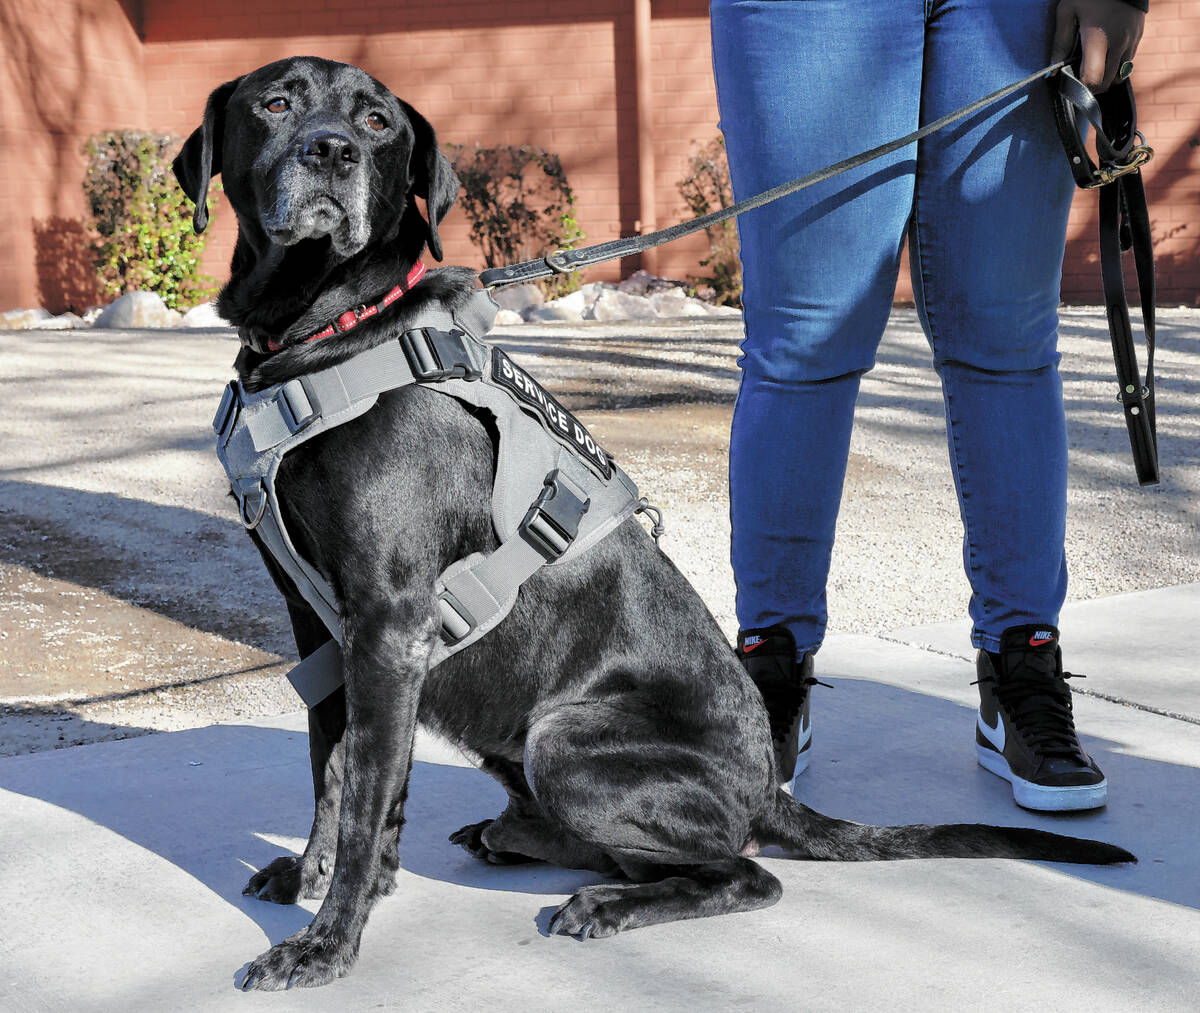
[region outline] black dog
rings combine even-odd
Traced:
[[[511,803],[500,817],[458,830],[450,839],[489,861],[539,860],[611,874],[622,882],[585,888],[559,907],[553,930],[587,938],[653,923],[764,907],[780,896],[780,882],[750,858],[764,845],[778,845],[798,857],[841,860],[997,856],[1102,863],[1134,860],[1122,848],[1025,829],[971,825],[877,828],[831,819],[803,806],[775,787],[769,726],[760,697],[697,595],[632,519],[572,563],[544,568],[523,586],[513,612],[480,642],[430,670],[427,662],[438,633],[432,587],[444,567],[469,553],[495,550],[491,505],[496,434],[489,418],[419,384],[385,394],[370,412],[300,447],[284,459],[277,484],[293,541],[336,591],[344,620],[344,687],[312,710],[308,719],[317,813],[303,857],[281,857],[252,877],[246,891],[283,904],[326,894],[313,924],[252,962],[243,987],[269,989],[325,983],[351,969],[371,904],[393,889],[416,722],[420,721],[464,748],[506,787]],[[312,57],[271,64],[216,89],[174,166],[202,230],[209,178],[219,172],[240,225],[230,280],[219,297],[219,312],[241,328],[237,373],[250,390],[280,383],[396,337],[429,299],[454,304],[475,288],[472,272],[454,267],[432,272],[392,308],[342,336],[303,340],[348,308],[371,303],[405,276],[426,248],[441,260],[438,226],[456,198],[457,182],[426,120],[361,70]],[[268,554],[263,553],[288,607],[302,657],[328,641],[330,633]]]

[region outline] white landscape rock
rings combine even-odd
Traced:
[[[542,305],[546,301],[542,290],[533,284],[524,284],[500,289],[493,294],[493,299],[502,309],[521,314],[533,307]]]
[[[510,309],[501,308],[496,315],[494,323],[497,326],[508,326],[522,324],[524,320],[520,313]]]
[[[706,317],[710,314],[708,306],[700,300],[689,297],[683,288],[679,287],[652,293],[647,299],[660,316],[672,318],[687,317]]]
[[[646,295],[658,279],[645,270],[638,270],[628,277],[621,281],[617,287],[619,291],[633,295]]]
[[[183,314],[180,324],[186,328],[225,329],[234,326],[218,315],[214,302],[206,302],[193,307]]]
[[[82,318],[70,311],[65,313],[45,319],[34,325],[35,329],[44,330],[61,330],[82,328],[87,326]]]
[[[549,301],[541,305],[532,306],[522,313],[524,320],[534,322],[557,321],[580,321],[588,302],[588,293],[581,289],[557,299]]]
[[[600,292],[594,302],[584,313],[583,318],[600,321],[640,320],[657,318],[660,314],[649,299],[614,289]]]
[[[167,308],[159,296],[151,292],[135,291],[122,295],[102,311],[95,321],[93,326],[100,328],[160,328],[177,326],[182,319],[182,315],[175,311]]]
[[[743,311],[737,307],[724,305],[708,304],[707,309],[708,314],[712,316],[723,317],[740,317]]]
[[[21,330],[39,327],[43,322],[52,318],[52,314],[43,308],[35,308],[31,309],[15,309],[0,314],[0,329]]]

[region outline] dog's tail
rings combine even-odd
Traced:
[[[831,818],[805,806],[779,790],[774,807],[754,824],[754,837],[760,845],[778,845],[799,858],[842,861],[867,861],[945,857],[962,858],[1009,858],[1087,864],[1137,863],[1136,857],[1121,847],[1102,842],[1065,836],[1035,829],[975,824],[917,825],[880,827]]]

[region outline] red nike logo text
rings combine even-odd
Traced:
[[[748,653],[762,646],[767,642],[764,640],[760,640],[754,643],[747,643],[743,645],[743,653]]]
[[[1041,646],[1053,642],[1053,637],[1049,637],[1044,639],[1040,639],[1036,637],[1029,639],[1030,646]]]

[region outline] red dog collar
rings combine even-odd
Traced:
[[[355,309],[348,310],[336,318],[324,328],[304,339],[301,343],[307,343],[351,330],[361,322],[378,314],[413,288],[425,275],[427,268],[423,262],[417,262],[408,273],[403,283],[397,285],[384,295],[378,303],[371,305],[364,304]],[[283,345],[273,339],[268,339],[268,347],[273,353],[281,350]]]

